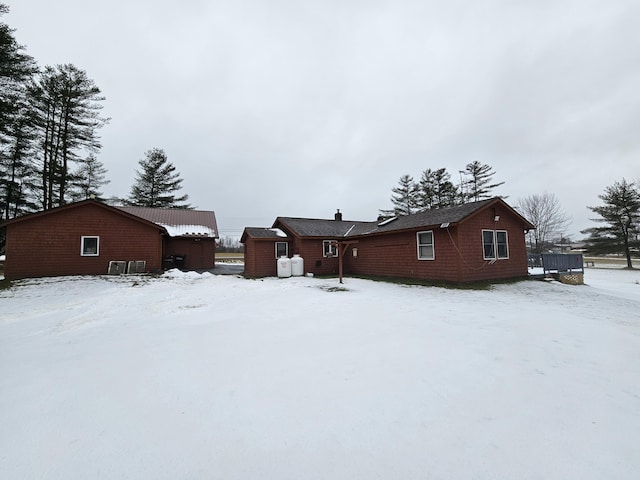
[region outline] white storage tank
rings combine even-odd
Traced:
[[[277,261],[277,276],[280,278],[287,278],[292,276],[292,270],[291,259],[285,256],[281,256]]]
[[[292,276],[303,276],[304,274],[304,261],[302,257],[298,254],[294,254],[294,255],[291,259],[291,270]]]

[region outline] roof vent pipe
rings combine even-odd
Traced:
[[[334,215],[334,219],[337,221],[342,221],[342,214],[338,208],[337,211]]]

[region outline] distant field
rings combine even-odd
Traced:
[[[584,264],[586,268],[591,266],[598,267],[613,266],[626,267],[626,258],[622,257],[588,257],[584,256]],[[632,259],[632,265],[637,268],[640,268],[640,259]]]
[[[216,253],[215,256],[216,257],[216,261],[223,262],[228,262],[232,263],[239,262],[244,262],[244,254],[242,253]]]

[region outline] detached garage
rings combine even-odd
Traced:
[[[181,254],[185,262],[182,267],[186,269],[200,269],[213,268],[215,261],[215,241],[218,236],[214,212],[182,211],[192,221],[208,218],[208,225],[192,224],[185,228],[184,220],[180,220],[180,212],[172,214],[173,210],[164,210],[167,225],[154,221],[151,217],[152,211],[161,209],[147,209],[147,219],[139,212],[129,211],[125,208],[113,207],[94,200],[87,200],[9,220],[2,225],[6,230],[6,243],[5,278],[9,280],[33,277],[75,275],[93,275],[132,272],[162,272],[164,257]]]

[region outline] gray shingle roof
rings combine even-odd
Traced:
[[[283,226],[287,230],[297,235],[305,237],[343,237],[347,236],[356,228],[369,226],[373,222],[362,222],[338,220],[316,219],[297,218],[287,217],[278,217],[272,226],[277,227]]]
[[[401,216],[385,221],[364,222],[360,221],[342,221],[322,219],[314,219],[283,217],[278,217],[274,223],[274,227],[282,227],[296,235],[304,237],[324,237],[328,238],[349,237],[427,227],[447,223],[454,224],[460,222],[474,213],[494,203],[501,203],[513,211],[516,215],[521,216],[499,198],[494,198],[450,207],[427,210],[411,215]],[[525,226],[534,228],[527,220],[521,217]]]
[[[170,236],[202,236],[218,238],[218,230],[214,211],[189,210],[183,209],[167,209],[127,206],[118,206],[116,208],[164,227],[168,232]]]
[[[488,199],[484,200],[450,207],[446,207],[427,210],[410,215],[396,217],[394,221],[390,219],[388,222],[373,222],[370,229],[354,232],[355,235],[377,233],[424,227],[439,225],[446,223],[454,224],[459,222],[475,212],[480,210],[497,199]]]
[[[272,239],[281,238],[288,238],[286,234],[280,230],[275,228],[253,227],[246,227],[244,230],[243,239],[245,235],[252,238]]]

